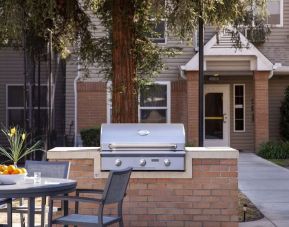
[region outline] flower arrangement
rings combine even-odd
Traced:
[[[22,129],[18,127],[14,127],[9,129],[5,128],[1,130],[6,137],[9,143],[9,146],[5,149],[4,147],[0,146],[0,155],[2,155],[9,159],[11,161],[17,166],[17,162],[22,158],[31,153],[37,150],[42,150],[41,141],[38,141],[33,144],[29,147],[28,148],[27,141],[27,133]]]

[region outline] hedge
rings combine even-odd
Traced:
[[[88,147],[96,147],[100,146],[100,127],[96,127],[92,128],[82,129],[80,133],[82,141],[83,146]]]

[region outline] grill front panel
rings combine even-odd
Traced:
[[[135,170],[146,171],[184,171],[185,167],[185,153],[184,149],[185,145],[185,141],[184,126],[181,124],[103,124],[101,130],[101,169],[105,171],[108,170],[116,170],[131,167]]]

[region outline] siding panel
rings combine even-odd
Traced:
[[[258,47],[265,56],[273,63],[281,63],[284,65],[289,65],[289,35],[288,37],[289,31],[289,0],[283,0],[284,7],[283,8],[283,27],[272,27],[271,29],[271,33],[268,38],[264,44]]]

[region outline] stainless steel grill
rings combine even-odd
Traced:
[[[181,124],[103,124],[101,128],[101,170],[115,170],[129,167],[133,167],[134,170],[139,170],[146,171],[150,170],[155,171],[165,170],[176,171],[184,171],[185,167],[185,135],[184,126]]]

